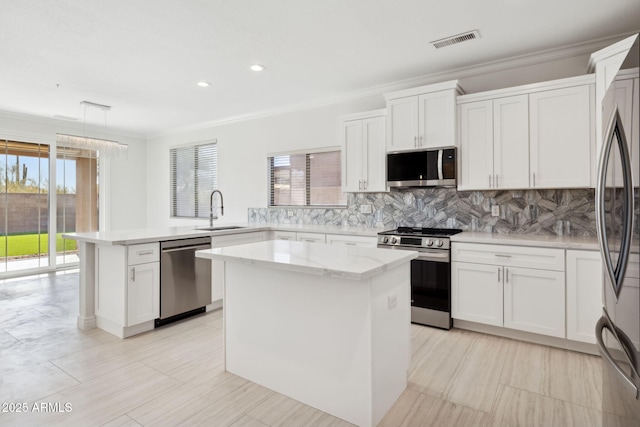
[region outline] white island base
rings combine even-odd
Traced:
[[[285,262],[287,270],[265,266],[247,259],[217,258],[225,260],[225,280],[224,313],[226,370],[313,407],[359,426],[376,426],[406,387],[410,355],[410,267],[411,252],[345,247],[344,251],[357,252],[370,259],[381,251],[399,256],[401,252],[408,254],[402,262],[383,266],[382,270],[356,278],[348,273],[341,278],[339,272],[318,268],[313,272],[295,271],[299,267]],[[232,247],[238,253],[254,245],[286,245],[294,251],[303,248],[307,259],[327,263],[329,255],[342,258],[341,263],[349,263],[348,255],[337,253],[335,246],[294,242],[264,242],[257,244]],[[202,251],[205,258],[229,248]]]

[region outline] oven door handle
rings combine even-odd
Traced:
[[[442,251],[440,252],[418,252],[418,256],[416,260],[424,261],[443,262],[449,262],[450,257],[448,251]]]

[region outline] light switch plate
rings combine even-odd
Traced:
[[[500,206],[498,205],[495,205],[491,206],[491,213],[492,217],[498,217],[500,214]]]
[[[288,217],[292,217],[294,213],[293,214],[293,210],[287,210],[287,215]]]
[[[364,213],[368,214],[372,213],[372,205],[368,204],[364,204],[360,206],[360,213]]]

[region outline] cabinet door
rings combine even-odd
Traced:
[[[564,272],[556,271],[540,270],[512,267],[504,267],[504,327],[563,338],[565,337],[565,291]]]
[[[452,146],[456,145],[455,136],[455,94],[453,90],[442,91],[424,94],[419,96],[419,124],[418,147],[423,148],[428,148]]]
[[[597,251],[589,251],[567,250],[566,255],[566,291],[567,301],[566,305],[567,323],[567,339],[596,344],[595,331],[595,325],[601,315],[602,307],[602,287],[603,279],[601,254]]]
[[[386,171],[385,126],[386,118],[383,116],[362,119],[363,141],[362,171],[363,187],[364,191],[371,192],[386,192]]]
[[[418,148],[418,96],[407,97],[389,100],[387,103],[387,127],[386,150],[388,152],[408,150],[412,150]]]
[[[128,268],[127,303],[127,319],[126,326],[131,326],[155,319],[159,317],[159,288],[160,282],[159,278],[160,270],[160,266],[159,262],[135,265]]]
[[[487,265],[456,262],[452,262],[452,318],[499,326],[503,326],[503,294],[502,267]]]
[[[363,173],[362,169],[363,147],[363,138],[362,120],[354,120],[342,122],[341,127],[342,149],[342,163],[341,167],[342,181],[342,188],[343,192],[359,192],[362,188],[362,179]]]
[[[512,96],[493,100],[493,163],[494,167],[493,188],[506,189],[524,189],[529,187],[529,116],[528,95]]]
[[[591,86],[586,85],[529,94],[530,124],[530,148],[531,188],[565,188],[590,186],[591,164],[592,125],[590,117],[592,94]]]
[[[458,190],[476,190],[491,189],[493,184],[493,113],[492,100],[468,103],[459,105],[460,139],[460,181],[458,185]]]

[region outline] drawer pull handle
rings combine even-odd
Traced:
[[[509,258],[511,258],[511,255],[499,254],[495,254],[496,257]]]
[[[151,255],[155,252],[152,250],[146,250],[142,251],[137,251],[137,255],[140,256],[147,255]]]

